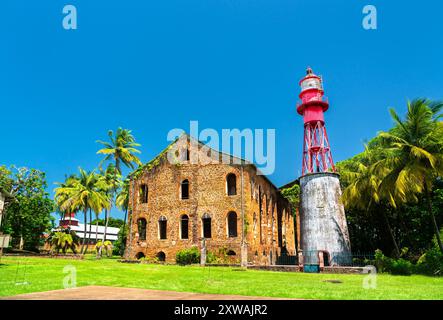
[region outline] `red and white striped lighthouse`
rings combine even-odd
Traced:
[[[299,179],[300,187],[300,209],[299,213],[300,225],[300,240],[301,254],[307,272],[313,265],[315,270],[319,270],[323,264],[332,266],[337,265],[348,265],[352,260],[351,248],[344,207],[340,200],[341,190],[338,172],[336,174],[324,121],[324,113],[330,106],[325,98],[321,78],[313,73],[312,69],[308,67],[306,76],[300,81],[301,91],[300,96],[301,102],[297,106],[297,112],[304,118],[304,135],[303,154],[302,175]]]
[[[324,113],[328,109],[329,105],[328,101],[324,97],[322,78],[314,74],[311,68],[308,68],[305,77],[300,80],[299,84],[301,88],[300,98],[302,102],[297,104],[297,112],[304,117],[304,138],[303,149],[302,176],[308,173],[331,172],[335,172],[335,167],[333,161],[328,138],[325,126]]]

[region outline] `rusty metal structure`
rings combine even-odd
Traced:
[[[301,259],[303,266],[324,266],[345,265],[352,261],[349,236],[344,208],[340,200],[341,196],[341,191],[338,174],[336,173],[328,137],[325,126],[324,113],[329,107],[329,103],[324,97],[322,78],[314,74],[311,68],[307,68],[306,76],[299,83],[301,90],[300,96],[301,102],[297,106],[297,112],[304,118],[304,131],[302,175],[299,179],[300,183],[300,233]]]

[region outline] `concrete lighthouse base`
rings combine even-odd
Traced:
[[[339,180],[339,174],[325,172],[309,174],[300,177],[300,238],[303,260],[304,265],[319,265],[323,259],[324,265],[347,265],[352,262],[349,236],[344,208],[341,202],[341,190]]]

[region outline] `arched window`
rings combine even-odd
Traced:
[[[167,221],[166,217],[162,216],[161,216],[158,221],[159,229],[159,239],[167,239]]]
[[[188,239],[189,237],[189,217],[186,215],[182,215],[181,218],[180,230],[181,235],[181,239]]]
[[[236,254],[236,252],[232,250],[229,250],[227,253],[228,256],[235,256]]]
[[[229,237],[237,237],[237,215],[236,213],[231,211],[232,212],[229,212],[227,216],[228,234]]]
[[[209,214],[205,213],[202,218],[203,236],[205,238],[211,238],[211,218]]]
[[[146,184],[142,184],[140,187],[140,191],[139,193],[140,199],[140,203],[147,203],[148,201],[148,186]]]
[[[147,225],[146,219],[142,218],[141,218],[137,220],[138,232],[139,236],[139,240],[146,240],[146,223]]]
[[[164,261],[166,260],[166,256],[164,252],[163,251],[159,251],[161,252],[158,252],[156,256],[158,260],[159,261],[165,262]]]
[[[181,182],[181,199],[189,199],[189,181],[186,179]]]
[[[237,194],[236,185],[236,175],[232,173],[230,174],[228,174],[226,179],[227,183],[227,191],[228,195],[235,195]]]
[[[139,259],[137,260],[144,258],[145,256],[143,252],[138,252],[136,255],[136,259]]]

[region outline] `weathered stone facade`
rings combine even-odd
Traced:
[[[227,253],[231,263],[263,265],[272,265],[283,252],[289,255],[296,255],[294,225],[290,204],[267,178],[259,173],[254,165],[240,159],[216,151],[187,137],[172,144],[162,153],[132,176],[130,190],[128,224],[130,228],[126,250],[126,257],[130,259],[141,257],[157,258],[174,263],[177,251],[195,246],[201,250],[203,242],[207,253],[219,255],[223,252]],[[183,160],[174,163],[168,159],[168,155],[174,154]],[[222,158],[229,159],[229,163],[221,163]],[[188,238],[183,239],[186,235],[186,222],[188,227]],[[207,234],[210,225],[210,234]]]

